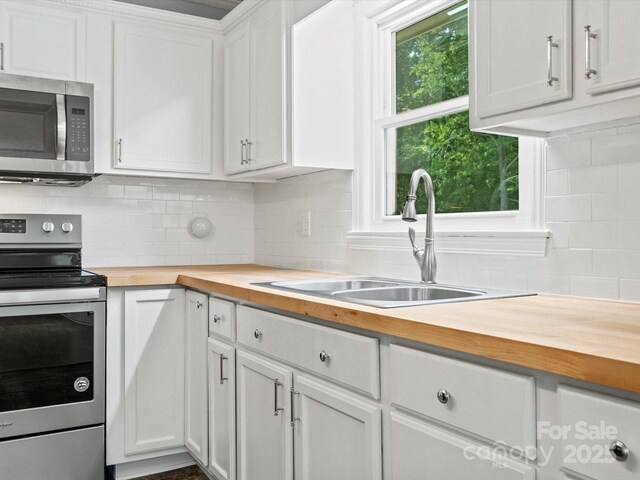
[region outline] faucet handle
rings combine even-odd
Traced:
[[[420,249],[416,246],[415,239],[415,231],[413,227],[409,227],[408,232],[410,241],[413,248],[414,253],[418,251]]]
[[[424,249],[418,248],[415,242],[415,231],[413,227],[409,227],[408,231],[409,237],[413,250],[413,254],[415,258],[418,263],[421,263],[422,259],[424,255]]]

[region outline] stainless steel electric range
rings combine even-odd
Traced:
[[[81,218],[77,215],[0,215],[0,479],[41,480],[102,480],[104,476],[105,362],[105,314],[106,278],[81,269]]]

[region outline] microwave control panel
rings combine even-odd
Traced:
[[[90,123],[91,119],[90,110],[90,99],[86,97],[67,95],[66,100],[67,134],[66,159],[76,161],[91,161],[90,136]]]

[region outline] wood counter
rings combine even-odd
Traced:
[[[255,282],[334,277],[339,275],[323,272],[279,269],[254,265],[221,265],[213,266],[106,268],[92,270],[107,276],[109,287],[176,284],[249,302],[392,336],[416,341],[630,391],[640,393],[640,304],[589,299],[574,297],[545,295],[387,309],[382,309],[251,285]]]

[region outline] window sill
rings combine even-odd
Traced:
[[[438,253],[496,255],[539,257],[544,257],[546,253],[547,241],[550,235],[550,231],[458,231],[454,232],[435,232],[435,248]],[[355,250],[410,251],[410,243],[406,232],[351,232],[347,235],[349,248]],[[417,233],[417,244],[421,245],[424,234]]]

